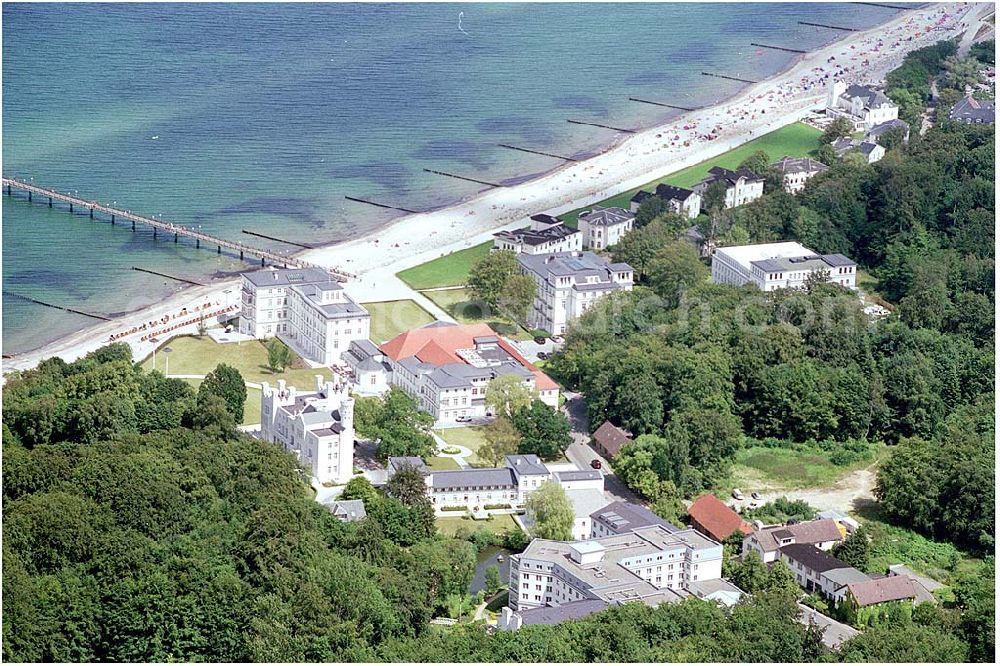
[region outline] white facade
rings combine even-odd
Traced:
[[[701,197],[696,191],[665,184],[659,184],[653,192],[642,190],[636,193],[630,201],[630,209],[631,213],[637,213],[643,202],[654,196],[663,200],[671,212],[684,215],[690,219],[698,218],[701,208]]]
[[[755,551],[766,564],[779,559],[779,552],[782,547],[794,544],[810,544],[823,551],[827,551],[843,540],[843,535],[833,520],[815,520],[792,525],[760,527],[745,537],[742,546],[741,557],[745,558],[751,551]]]
[[[516,253],[539,254],[559,252],[581,251],[583,246],[583,233],[565,226],[560,219],[546,215],[532,216],[530,225],[519,229],[494,233],[494,250],[510,250]]]
[[[712,167],[709,171],[709,176],[700,182],[694,189],[702,198],[711,185],[718,181],[724,182],[726,186],[724,208],[728,209],[749,203],[763,196],[764,184],[764,179],[756,176],[744,169],[733,171],[720,167]]]
[[[826,165],[808,158],[794,158],[786,156],[771,165],[783,173],[783,189],[791,194],[795,194],[803,189],[807,181],[818,174],[828,170]]]
[[[763,291],[771,291],[781,288],[802,288],[811,275],[818,272],[827,272],[829,282],[854,289],[856,285],[857,264],[841,254],[819,255],[796,242],[775,243],[717,248],[712,257],[712,283],[740,285],[751,283]]]
[[[621,208],[606,208],[596,207],[592,210],[581,213],[578,218],[578,227],[583,239],[583,246],[588,249],[597,250],[602,250],[617,244],[626,233],[632,229],[635,217],[633,213]]]
[[[354,435],[353,416],[354,400],[348,395],[346,383],[323,382],[323,375],[316,375],[317,386],[314,392],[299,393],[295,387],[287,386],[281,379],[275,389],[265,382],[262,386],[261,415],[261,439],[282,445],[287,450],[297,455],[299,460],[319,482],[347,483],[353,475],[353,457]]]
[[[536,294],[528,318],[528,327],[545,330],[555,335],[562,335],[570,322],[579,317],[603,297],[615,290],[631,290],[633,286],[633,269],[626,263],[611,263],[606,259],[589,252],[576,253],[560,253],[532,256],[518,255],[522,273],[533,277],[536,283]]]
[[[583,600],[601,600],[610,604],[639,601],[652,605],[683,599],[686,586],[693,582],[721,578],[722,545],[691,529],[672,533],[656,525],[637,529],[629,533],[580,542],[563,542],[535,539],[522,554],[511,557],[509,607],[517,613],[546,606],[555,607]]]
[[[826,115],[833,117],[845,117],[853,123],[855,131],[862,131],[898,118],[898,106],[881,92],[868,87],[854,84],[849,85],[843,81],[833,80],[828,90]]]
[[[328,366],[337,362],[353,340],[367,340],[370,330],[370,314],[347,295],[342,286],[325,271],[318,269],[267,269],[242,275],[242,303],[239,332],[261,339],[278,336],[295,351],[308,360]]]

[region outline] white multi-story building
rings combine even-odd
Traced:
[[[632,229],[635,217],[634,213],[621,208],[611,207],[613,208],[596,207],[592,210],[582,212],[578,218],[578,227],[582,235],[583,247],[594,250],[602,250],[617,244],[626,233]]]
[[[621,534],[580,542],[564,542],[535,539],[522,554],[511,556],[509,608],[503,611],[500,628],[519,629],[527,614],[536,609],[557,610],[558,622],[573,615],[580,616],[599,611],[608,606],[631,602],[641,602],[651,606],[680,600],[688,596],[687,587],[698,582],[720,579],[723,556],[722,545],[691,529],[672,532],[660,525],[649,525]],[[575,614],[575,608],[585,612]]]
[[[626,263],[610,263],[607,259],[590,252],[573,252],[542,255],[517,255],[522,273],[533,277],[536,283],[536,294],[528,318],[528,326],[544,330],[556,335],[562,335],[571,321],[579,317],[603,297],[615,290],[631,290],[633,286],[633,268]]]
[[[846,118],[853,123],[855,131],[862,131],[898,118],[898,106],[881,92],[872,88],[856,84],[848,84],[843,81],[833,80],[828,90],[826,116]]]
[[[809,179],[829,169],[825,164],[808,158],[794,158],[786,156],[771,165],[783,174],[783,187],[789,193],[794,194],[802,190]]]
[[[682,530],[657,515],[644,506],[621,501],[617,501],[603,507],[591,514],[591,538],[599,538],[628,533],[640,528],[657,525],[672,533]]]
[[[316,391],[301,393],[281,379],[275,389],[265,382],[262,386],[261,415],[261,439],[282,445],[287,450],[296,454],[301,464],[307,468],[311,476],[320,482],[347,483],[353,475],[353,459],[354,433],[353,416],[354,400],[349,396],[346,382],[324,382],[323,375],[316,375]]]
[[[763,291],[771,291],[781,288],[802,288],[811,275],[826,273],[828,282],[855,289],[857,266],[855,262],[841,254],[819,255],[796,242],[774,243],[716,248],[712,258],[712,282],[717,283],[740,285],[752,283]]]
[[[377,354],[363,344],[355,345],[345,359],[360,381],[377,388],[380,381],[399,388],[416,400],[419,408],[429,413],[440,423],[450,423],[461,417],[482,417],[486,415],[485,394],[491,380],[502,375],[512,374],[520,378],[528,389],[536,391],[540,400],[553,408],[558,407],[559,387],[550,377],[526,360],[515,347],[499,336],[486,324],[458,325],[447,322],[435,322],[426,326],[403,333],[380,346]]]
[[[647,200],[653,197],[661,198],[666,204],[668,209],[672,212],[684,215],[691,219],[695,218],[699,215],[701,208],[701,196],[693,190],[665,184],[659,184],[653,192],[641,190],[634,195],[630,201],[630,211],[636,213],[641,205]]]
[[[745,169],[734,171],[716,166],[709,169],[709,175],[693,188],[703,199],[707,190],[716,182],[723,182],[726,187],[724,203],[724,208],[733,208],[754,201],[762,196],[765,179],[757,176]]]
[[[322,269],[305,268],[301,269],[267,269],[243,274],[240,332],[261,339],[277,336],[305,359],[328,366],[338,361],[353,340],[366,340],[370,335],[370,314],[348,296],[340,283]]]
[[[582,250],[583,234],[578,230],[568,228],[560,219],[544,214],[531,216],[531,225],[511,231],[506,230],[494,233],[494,250],[509,250],[516,253],[541,254],[554,252],[577,251]]]

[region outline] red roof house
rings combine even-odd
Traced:
[[[744,535],[749,534],[753,531],[752,527],[747,523],[734,511],[713,495],[707,494],[695,500],[687,511],[696,530],[717,541],[722,542],[735,532],[740,531]]]

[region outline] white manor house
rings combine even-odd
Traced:
[[[712,283],[740,285],[751,283],[763,291],[771,291],[781,288],[802,288],[808,279],[815,274],[826,274],[829,282],[853,289],[856,287],[857,266],[854,261],[841,254],[820,255],[796,242],[781,242],[717,248],[712,257]]]
[[[299,391],[280,379],[276,388],[265,382],[262,386],[260,439],[282,445],[288,451],[296,454],[299,460],[309,471],[310,475],[321,483],[345,484],[352,478],[355,434],[353,420],[354,400],[350,396],[345,382],[324,382],[323,375],[317,375],[315,391]]]

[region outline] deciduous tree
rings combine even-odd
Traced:
[[[574,522],[574,513],[573,508],[563,489],[556,481],[545,481],[539,488],[530,494],[526,502],[526,509],[533,519],[532,535],[538,538],[565,541],[572,540],[572,529]]]

